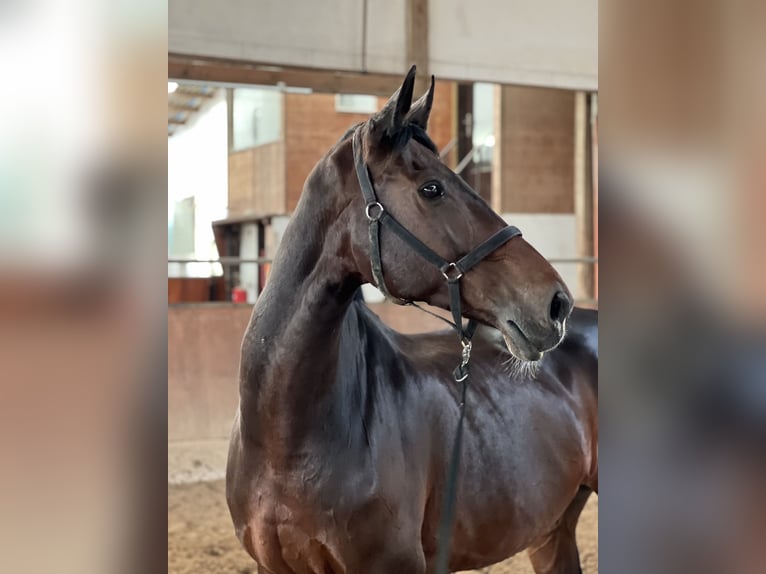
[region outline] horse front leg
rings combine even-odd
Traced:
[[[578,549],[576,544],[575,531],[578,520],[588,498],[592,492],[590,488],[583,486],[567,508],[558,524],[551,532],[534,543],[527,551],[534,570],[535,574],[582,574]]]
[[[389,574],[393,573],[404,574],[426,574],[426,561],[422,550],[398,551],[392,549],[386,551],[382,554],[371,560],[369,566],[362,571],[366,574]]]

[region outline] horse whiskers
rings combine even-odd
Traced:
[[[518,358],[511,354],[508,354],[506,359],[502,361],[502,365],[508,373],[510,377],[517,378],[534,378],[537,374],[540,365],[540,361],[528,361]]]

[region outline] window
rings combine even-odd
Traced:
[[[171,207],[172,211],[168,221],[168,253],[169,257],[194,257],[195,251],[195,197],[187,197],[174,203]]]
[[[233,149],[237,151],[280,140],[282,136],[282,113],[283,97],[281,91],[270,89],[248,88],[235,88],[233,95]]]
[[[365,113],[370,114],[378,111],[378,98],[373,95],[349,94],[336,94],[335,107],[337,112],[354,113]]]
[[[494,93],[495,87],[492,83],[473,83],[473,128],[472,135],[474,151],[474,163],[487,165],[491,164],[495,142],[494,127]]]

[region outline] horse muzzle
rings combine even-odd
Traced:
[[[570,314],[573,306],[570,297],[564,291],[557,291],[554,295],[546,319],[541,322],[529,320],[523,316],[518,318],[502,320],[498,326],[509,352],[518,358],[527,361],[536,361],[541,359],[544,353],[556,347],[564,337],[566,330],[566,321]]]

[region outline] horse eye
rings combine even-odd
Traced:
[[[420,192],[424,197],[428,199],[432,199],[443,196],[443,191],[438,183],[430,182],[420,188]]]

